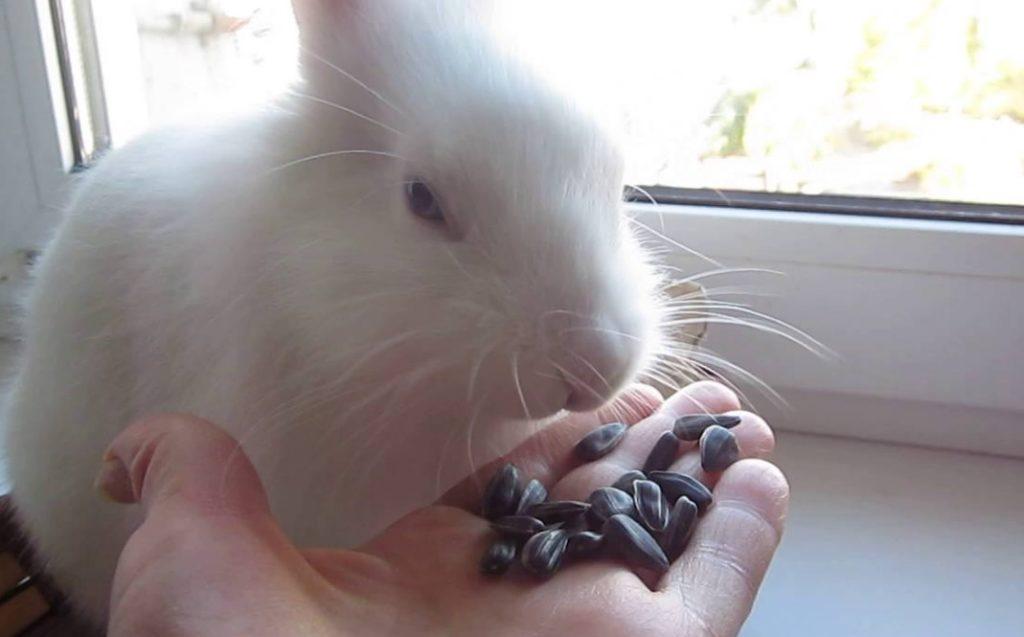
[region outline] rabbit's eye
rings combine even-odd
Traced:
[[[406,199],[408,207],[412,213],[422,218],[432,221],[443,222],[445,219],[444,212],[430,188],[424,182],[417,180],[411,180],[406,185]]]

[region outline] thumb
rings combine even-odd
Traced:
[[[254,468],[235,440],[214,424],[192,416],[167,414],[149,417],[134,423],[120,433],[106,451],[95,487],[114,502],[141,504],[147,518],[158,510],[172,509],[195,516],[231,514],[246,518],[270,516],[269,507],[264,490]]]
[[[109,635],[280,635],[280,626],[309,625],[311,596],[325,593],[323,580],[273,521],[264,490],[253,466],[237,444],[225,431],[202,419],[183,415],[158,415],[138,421],[120,433],[107,450],[95,486],[114,502],[140,505],[143,519],[121,552],[111,592]]]

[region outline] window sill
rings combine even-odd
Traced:
[[[836,352],[838,360],[824,361],[780,338],[732,326],[712,325],[706,345],[728,360],[754,372],[791,401],[790,409],[774,409],[767,398],[749,391],[755,407],[769,412],[778,428],[1024,457],[1024,327],[1024,226],[670,205],[634,204],[632,210],[640,220],[666,236],[733,268],[763,268],[784,272],[785,276],[745,273],[715,276],[701,280],[713,297],[716,286],[738,287],[767,296],[729,297],[801,328]],[[678,250],[669,255],[670,264],[690,273],[716,268]],[[659,238],[646,235],[651,245],[665,245]]]
[[[1017,548],[1024,528],[1024,462],[1019,460],[785,433],[779,435],[774,459],[790,480],[793,495],[782,544],[765,580],[753,612],[741,634],[745,637],[865,637],[923,637],[981,635],[1019,635],[1024,624],[1024,607],[1019,602],[1024,591],[1020,574],[1024,568],[1024,553]]]

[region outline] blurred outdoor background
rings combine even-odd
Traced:
[[[504,0],[497,21],[510,42],[563,84],[599,93],[601,103],[614,106],[627,130],[630,181],[635,184],[819,194],[823,193],[1024,204],[1024,2],[1013,0],[682,0],[582,1]],[[96,42],[111,136],[115,147],[152,126],[196,116],[206,108],[264,99],[292,80],[297,38],[288,0],[90,0]],[[82,12],[83,0],[64,0],[70,13]]]

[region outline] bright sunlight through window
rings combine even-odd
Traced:
[[[1024,3],[1001,0],[714,0],[683,2],[676,0],[585,1],[506,0],[498,16],[503,31],[544,71],[620,111],[629,142],[629,180],[634,184],[813,194],[846,194],[1024,205]],[[88,29],[95,29],[95,59],[79,64],[100,66],[103,122],[115,147],[150,127],[195,116],[211,104],[219,108],[267,97],[291,80],[297,40],[288,0],[62,0],[79,31],[71,45],[89,41]]]

